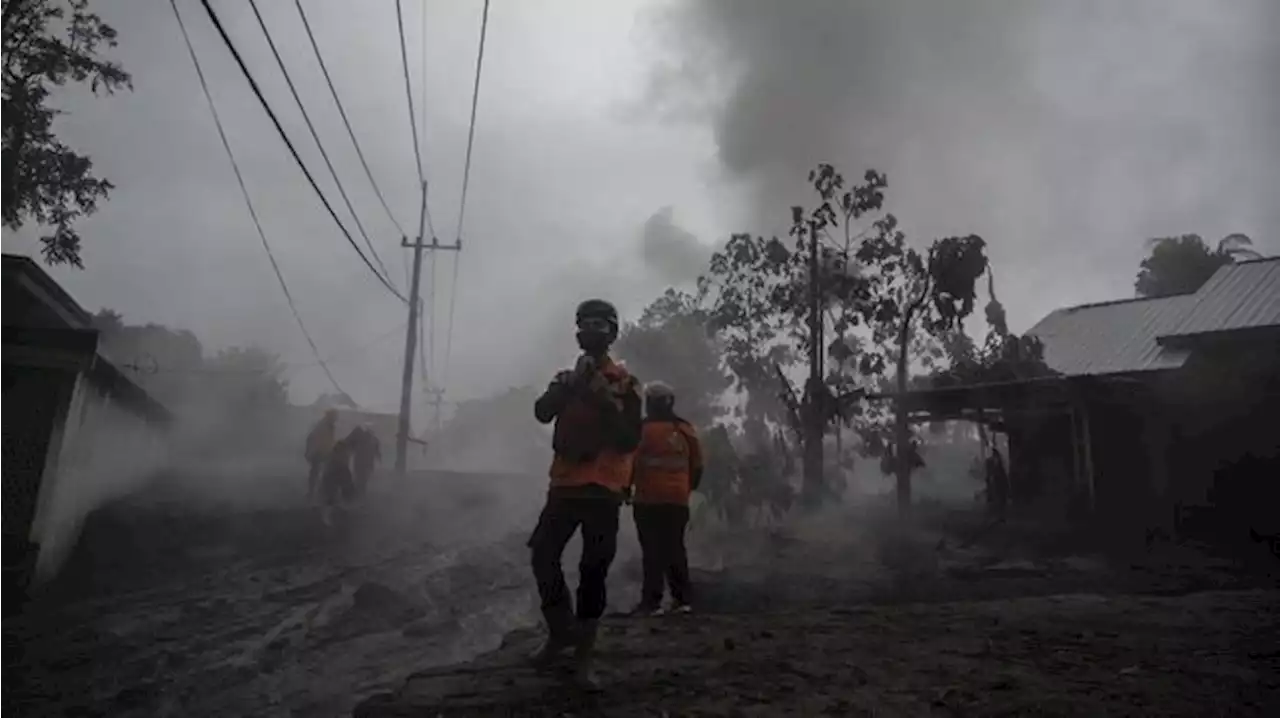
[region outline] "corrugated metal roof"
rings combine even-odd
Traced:
[[[1246,261],[1223,266],[1192,296],[1195,301],[1181,320],[1163,334],[1166,336],[1184,336],[1210,332],[1227,331],[1280,325],[1280,257]]]
[[[1161,298],[1125,300],[1060,309],[1049,314],[1027,332],[1038,337],[1044,346],[1045,360],[1049,367],[1068,376],[1098,375],[1178,368],[1185,362],[1188,352],[1157,345],[1157,337],[1167,333],[1181,321],[1195,301],[1196,295],[1178,295]]]

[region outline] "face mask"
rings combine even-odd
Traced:
[[[587,353],[596,354],[602,353],[608,348],[611,338],[611,324],[606,320],[594,317],[587,317],[578,321],[578,331],[576,335],[580,348]]]
[[[609,343],[609,336],[607,333],[588,329],[582,329],[577,332],[576,337],[580,348],[585,352],[589,354],[600,354],[607,350]]]

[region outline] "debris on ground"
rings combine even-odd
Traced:
[[[607,622],[597,665],[603,693],[584,695],[525,665],[536,636],[510,638],[501,649],[468,664],[414,674],[399,691],[372,697],[356,707],[356,718],[407,716],[591,715],[623,718],[660,715],[881,716],[960,715],[1275,716],[1280,700],[1280,591],[1247,590],[1158,597],[1071,595],[966,602],[817,609],[762,615],[671,617]]]

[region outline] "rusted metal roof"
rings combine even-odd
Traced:
[[[1124,300],[1086,305],[1055,310],[1026,332],[1038,337],[1044,346],[1045,360],[1049,367],[1067,376],[1083,376],[1126,373],[1178,368],[1186,361],[1188,351],[1159,346],[1156,339],[1176,327],[1196,301],[1196,295],[1177,295],[1168,297]]]
[[[1193,295],[1194,301],[1180,321],[1162,334],[1167,337],[1183,337],[1200,334],[1266,327],[1280,327],[1280,257],[1237,262],[1223,266]]]

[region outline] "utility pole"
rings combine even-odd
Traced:
[[[431,237],[428,244],[425,237],[427,206],[427,184],[424,180],[421,186],[422,196],[418,234],[414,242],[409,243],[407,238],[402,238],[402,247],[414,249],[409,302],[409,308],[398,429],[396,439],[396,453],[395,468],[398,473],[403,474],[407,471],[407,446],[411,428],[410,416],[414,361],[417,343],[418,316],[420,305],[420,290],[422,257],[424,250],[461,250],[460,239],[452,245],[441,245],[436,237]]]
[[[810,506],[816,506],[824,484],[823,467],[824,456],[823,445],[825,430],[823,366],[824,339],[821,298],[818,229],[814,221],[808,221],[810,258],[809,275],[809,374],[806,391],[804,446],[804,488],[803,497]]]

